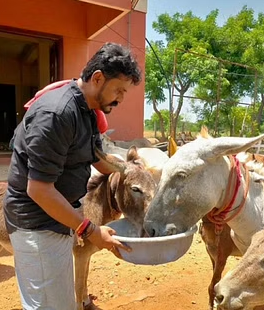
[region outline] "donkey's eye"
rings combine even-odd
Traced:
[[[133,192],[137,192],[142,193],[142,190],[137,186],[132,186],[131,188]]]
[[[261,256],[259,263],[262,269],[264,268],[264,258],[262,257]]]
[[[177,177],[182,179],[187,177],[187,173],[183,171],[179,171],[178,173],[177,171],[176,177]]]

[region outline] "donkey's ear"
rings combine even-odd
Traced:
[[[116,193],[118,189],[120,181],[120,176],[121,176],[119,172],[115,172],[111,174],[108,179],[109,184],[108,185],[110,190],[107,190],[107,199],[109,204],[111,208],[111,214],[112,220],[117,219],[116,216],[118,214],[120,215],[118,210],[120,210],[118,205],[118,201],[116,199]],[[113,210],[117,211],[113,213],[112,212]],[[116,213],[117,212],[119,213]]]
[[[105,134],[108,136],[109,136],[116,130],[114,129],[108,129]]]
[[[127,152],[127,162],[133,162],[134,164],[139,166],[143,168],[144,166],[145,168],[146,164],[143,158],[142,158],[138,155],[137,148],[137,147],[133,145],[131,146],[130,147]]]
[[[130,146],[127,152],[127,156],[126,160],[127,162],[132,161],[133,161],[140,158],[137,152],[137,147],[133,145],[131,146]]]
[[[109,180],[111,192],[113,195],[114,196],[116,192],[119,185],[120,179],[120,173],[118,172],[114,172],[116,173],[112,173],[109,177]]]
[[[222,137],[213,139],[209,139],[207,144],[206,147],[208,156],[206,157],[211,157],[229,155],[234,155],[247,150],[256,144],[256,143],[264,138],[264,134],[263,134],[256,137],[249,138],[233,137]]]

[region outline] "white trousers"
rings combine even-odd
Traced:
[[[15,268],[22,304],[24,310],[75,310],[74,278],[73,273],[73,257],[72,255],[73,237],[59,234],[49,231],[32,231],[18,230],[11,234],[10,237],[14,252]]]

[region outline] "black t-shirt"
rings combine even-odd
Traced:
[[[90,164],[97,161],[94,152],[95,145],[102,150],[102,144],[97,126],[96,115],[94,111],[89,109],[82,93],[73,79],[69,84],[44,94],[32,105],[15,131],[13,143],[13,152],[9,171],[7,192],[4,203],[4,210],[7,229],[10,234],[18,228],[34,230],[50,230],[64,234],[70,234],[70,229],[52,218],[28,196],[26,191],[28,178],[46,182],[54,182],[56,189],[75,207],[79,206],[78,200],[86,194],[86,185],[91,173]]]

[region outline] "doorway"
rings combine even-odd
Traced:
[[[61,39],[35,34],[20,33],[16,30],[15,32],[4,30],[0,28],[0,61],[1,65],[0,78],[0,150],[6,149],[13,134],[14,130],[25,114],[24,104],[34,96],[37,91],[52,82],[59,80],[61,71],[60,65],[61,45]]]
[[[16,110],[15,89],[15,85],[8,85],[0,84],[0,95],[1,93],[0,100],[0,141],[5,142],[10,141],[13,135],[13,132],[16,126]]]

